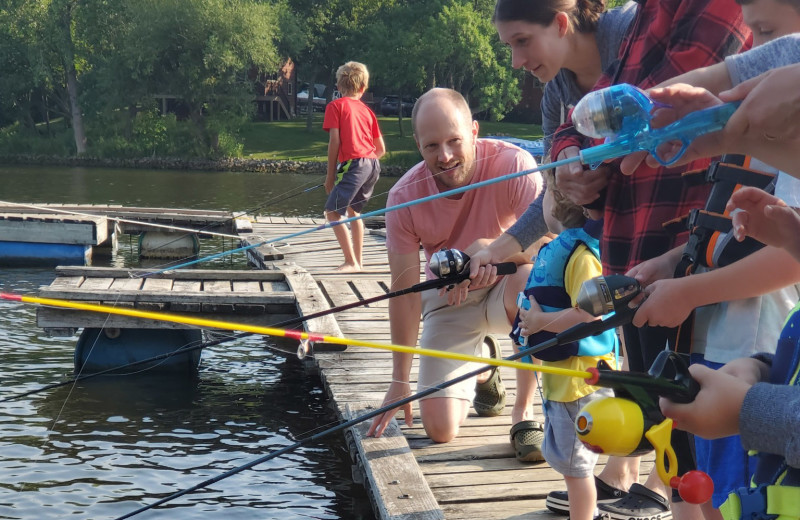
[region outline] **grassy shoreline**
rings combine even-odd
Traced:
[[[322,113],[315,113],[313,127],[311,132],[306,131],[305,117],[287,121],[247,123],[241,135],[244,144],[243,159],[260,159],[325,162],[327,157],[328,134],[322,130]],[[378,117],[379,124],[386,143],[387,153],[381,162],[387,165],[409,167],[421,160],[411,132],[410,118],[403,118],[403,136],[400,135],[397,117]],[[529,124],[479,121],[480,135],[503,135],[532,140],[542,138],[541,126]]]
[[[272,173],[295,173],[324,174],[327,155],[328,134],[322,130],[323,113],[315,113],[311,131],[306,131],[306,121],[304,117],[286,121],[245,123],[238,137],[243,145],[242,157],[225,157],[217,159],[208,159],[176,156],[118,157],[94,156],[90,145],[88,154],[81,156],[58,153],[56,148],[34,146],[26,148],[45,152],[11,153],[0,153],[0,161],[6,164],[29,165],[45,165],[71,167],[104,167],[195,170],[244,171]],[[410,118],[403,118],[403,135],[400,134],[398,118],[394,117],[379,117],[379,123],[386,143],[387,153],[380,161],[385,175],[400,176],[409,168],[421,160],[411,132]],[[531,124],[480,121],[480,136],[499,135],[531,140],[539,139],[542,135],[540,126]],[[50,126],[59,127],[59,121]],[[52,139],[59,139],[64,136],[60,135]]]

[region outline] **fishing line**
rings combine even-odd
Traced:
[[[454,279],[444,278],[437,278],[416,284],[408,288],[390,292],[383,295],[379,295],[306,315],[288,319],[270,326],[271,327],[285,327],[298,324],[328,315],[403,295],[442,287],[453,283]],[[174,351],[124,365],[107,369],[81,377],[80,372],[77,377],[65,382],[50,384],[40,388],[0,399],[0,403],[16,399],[50,389],[55,388],[93,377],[119,371],[129,367],[165,359],[171,356],[177,355],[253,335],[253,332],[244,332],[224,337],[187,348],[182,347]],[[95,344],[99,339],[99,335],[95,340]]]
[[[243,210],[237,214],[232,211],[232,217],[223,221],[222,224],[228,223],[270,205],[281,203],[294,197],[307,193],[324,186],[323,184],[318,184],[304,189],[290,195],[286,195],[292,192],[295,188],[290,189],[257,206]],[[152,267],[163,268],[168,267],[174,263],[184,261],[193,257],[183,257],[172,262],[168,262]],[[173,243],[192,233],[187,233],[162,244],[158,247],[164,247]],[[229,237],[241,241],[241,235],[220,235],[223,239]],[[208,228],[216,226],[220,224],[209,224],[198,229],[198,232],[203,232]],[[301,188],[310,184],[315,181],[310,181],[298,187]],[[203,233],[207,235],[212,233]]]
[[[32,204],[16,203],[5,201],[0,201],[0,205],[18,206],[61,214],[64,214],[87,217],[97,217],[102,215],[73,211]],[[167,225],[109,216],[103,217],[116,222],[121,222],[171,230],[182,231],[192,234],[200,233],[202,230]],[[203,234],[222,237],[234,238],[239,239],[239,235],[233,235],[229,234],[204,231]]]
[[[317,231],[331,228],[338,225],[342,225],[369,217],[381,215],[396,210],[402,209],[434,200],[455,195],[494,184],[504,181],[581,161],[580,155],[567,159],[497,177],[424,197],[403,203],[369,212],[356,216],[333,222],[328,223],[304,230],[235,249],[201,258],[172,267],[171,269],[177,269],[216,259],[226,255],[244,251],[279,241],[285,241]],[[157,270],[142,274],[143,277],[151,276],[165,272],[167,270]]]
[[[197,259],[190,257],[185,257],[176,261],[187,260],[183,263],[168,262],[157,266],[158,270],[140,275],[132,276],[133,277],[145,277],[174,269],[178,269],[186,266],[211,260],[216,258],[268,244],[285,240],[284,236],[242,248],[227,251],[222,253],[217,256],[213,255]],[[313,231],[329,228],[341,224],[345,224],[380,214],[381,213],[372,213],[370,214],[364,214],[344,220],[332,222],[312,230]],[[475,164],[485,161],[502,154],[502,152],[488,155],[474,160]],[[431,172],[431,177],[435,178],[461,166],[461,165],[434,173]],[[407,185],[403,188],[409,188],[419,183],[428,182],[425,177]],[[373,199],[387,195],[391,189],[386,191],[372,196]],[[289,238],[294,238],[299,235],[290,236]]]
[[[477,369],[428,389],[423,390],[397,401],[361,415],[316,434],[227,471],[193,486],[184,489],[115,519],[124,520],[225,479],[240,472],[290,452],[304,445],[353,426],[388,412],[445,388],[474,377],[483,372],[490,369],[492,365],[517,367],[538,372],[558,373],[563,376],[587,379],[593,375],[587,372],[521,363],[513,361],[527,355],[531,355],[538,351],[575,339],[579,335],[578,331],[588,331],[583,337],[588,336],[598,329],[596,323],[578,325],[558,334],[552,339],[520,351],[500,360],[470,356],[477,362],[486,365]],[[604,321],[604,331],[628,321],[632,318],[633,312],[627,312],[614,315]],[[421,354],[425,349],[417,349]],[[554,368],[558,372],[551,372]]]

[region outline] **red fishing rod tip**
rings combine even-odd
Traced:
[[[13,301],[22,301],[22,296],[9,293],[4,293],[0,292],[0,299],[8,300]]]

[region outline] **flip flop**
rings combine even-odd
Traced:
[[[510,441],[516,455],[517,460],[524,462],[535,462],[544,460],[541,449],[544,436],[544,430],[541,422],[530,420],[524,420],[513,425],[510,431]]]
[[[476,394],[473,403],[473,407],[479,416],[487,417],[491,417],[499,415],[505,407],[506,392],[500,376],[499,367],[494,366],[491,370],[489,379],[482,383],[477,383],[475,390]],[[490,336],[485,336],[484,341],[488,347],[493,358],[502,359],[502,353],[499,345],[494,337]]]

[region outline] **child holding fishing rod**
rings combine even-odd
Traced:
[[[759,450],[757,465],[744,484],[731,488],[726,481],[714,478],[723,500],[719,512],[726,519],[797,518],[800,511],[800,451],[797,447],[799,393],[796,388],[800,337],[800,307],[795,307],[785,322],[779,338],[770,345],[761,343],[754,345],[761,353],[731,360],[716,370],[698,363],[689,369],[702,388],[692,404],[676,404],[664,399],[660,404],[665,415],[676,419],[678,427],[707,439],[718,439],[740,434],[739,442],[745,450]],[[799,119],[796,84],[800,76],[800,65],[791,65],[757,76],[771,67],[800,62],[800,38],[793,34],[729,59],[725,62],[678,78],[710,86],[718,92],[744,80],[739,86],[718,95],[726,101],[744,100],[721,132],[695,138],[681,161],[728,152],[749,153],[781,166],[785,172],[800,178],[797,123]],[[725,211],[731,215],[734,236],[741,242],[747,235],[766,244],[765,248],[726,267],[690,277],[695,280],[662,280],[649,285],[646,290],[650,295],[638,311],[634,321],[670,325],[681,320],[696,306],[762,294],[800,278],[800,215],[777,197],[759,188],[743,188],[733,193]],[[659,125],[690,112],[721,103],[707,90],[679,84],[649,92],[653,98],[674,108],[655,113]],[[762,9],[755,18],[775,31],[800,16],[793,2],[755,1]],[[622,169],[629,173],[643,158],[639,154],[624,159]],[[728,462],[730,471],[735,471],[736,460]],[[769,17],[782,10],[783,15]],[[737,464],[745,466],[741,456]]]
[[[601,275],[599,240],[602,230],[602,221],[587,220],[583,208],[570,202],[556,189],[553,171],[545,171],[546,190],[543,201],[544,218],[550,232],[558,235],[553,241],[543,246],[535,260],[524,295],[511,337],[517,345],[536,345],[577,324],[596,319],[588,313],[575,307],[582,282]],[[542,377],[543,408],[545,413],[544,439],[541,451],[549,465],[563,476],[567,486],[569,515],[572,520],[592,520],[596,513],[597,493],[593,471],[599,456],[581,443],[575,429],[575,420],[580,410],[590,401],[614,395],[610,389],[591,386],[579,379],[560,377],[545,373]],[[543,361],[543,365],[583,371],[602,360],[615,367],[615,352],[619,344],[614,329],[581,340],[542,351],[534,355]]]
[[[597,172],[574,162],[556,170],[556,182],[566,196],[578,204],[590,205],[603,212],[604,222],[601,250],[604,274],[623,274],[640,262],[669,250],[677,243],[676,238],[665,233],[661,226],[662,222],[681,215],[704,202],[708,192],[702,188],[688,190],[683,188],[679,169],[661,167],[647,169],[634,181],[621,175],[615,162]],[[629,83],[646,89],[689,70],[718,62],[741,48],[749,34],[734,0],[637,0],[638,8],[629,32],[621,44],[618,60],[605,70],[592,91],[614,84]],[[617,479],[621,482],[630,478],[634,483],[617,503],[600,505],[600,510],[614,520],[661,518],[665,520],[671,517],[669,505],[663,496],[664,490],[654,475],[643,487],[636,476]],[[642,330],[626,326],[626,358],[632,370],[645,372],[666,343],[664,331],[650,328]],[[569,124],[554,133],[551,160],[559,160],[576,156],[581,148],[591,144]],[[472,268],[475,272],[484,265],[501,261],[521,245],[506,233],[483,252],[473,255]],[[687,453],[689,445],[687,440],[680,452]],[[692,166],[697,168],[707,166],[703,163]]]
[[[760,245],[752,241],[741,245],[731,238],[732,232],[715,227],[726,216],[725,205],[732,191],[755,180],[766,190],[785,201],[800,201],[800,182],[769,165],[769,156],[752,157],[727,155],[711,166],[712,191],[704,211],[693,213],[690,239],[688,243],[658,257],[640,264],[627,273],[647,288],[648,298],[634,318],[633,325],[679,326],[675,349],[690,353],[690,361],[716,370],[731,360],[761,351],[774,351],[783,322],[800,298],[800,267],[783,252],[774,248],[757,249]],[[756,462],[743,448],[738,435],[716,440],[694,439],[697,467],[711,476],[716,486],[711,506],[718,508],[727,498],[729,490],[748,485]],[[741,5],[744,20],[753,31],[755,45],[759,46],[784,35],[800,31],[800,0],[737,0]],[[710,88],[719,91],[703,70],[696,70],[672,81],[698,81],[697,76],[704,75]]]

